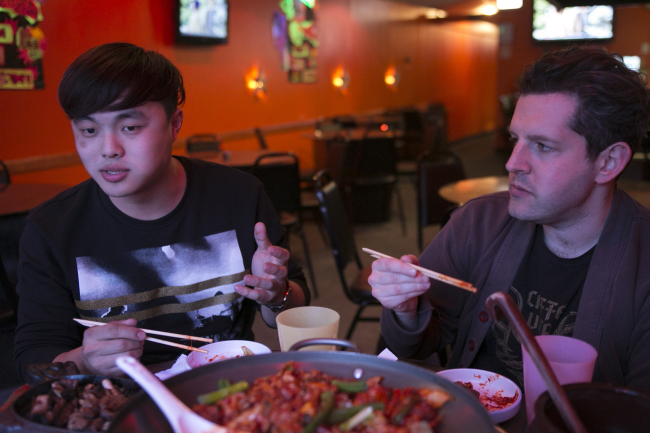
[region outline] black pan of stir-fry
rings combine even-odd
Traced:
[[[292,368],[301,371],[316,370],[346,381],[366,380],[378,376],[382,377],[382,386],[398,389],[409,387],[419,389],[426,388],[443,391],[449,395],[450,399],[439,408],[439,420],[435,428],[435,433],[468,432],[495,432],[494,425],[480,403],[462,388],[426,369],[398,361],[391,361],[364,354],[332,351],[326,352],[305,351],[276,353],[231,359],[203,366],[168,379],[165,383],[176,396],[191,408],[197,405],[197,397],[214,392],[217,388],[220,381],[226,379],[233,384],[243,381],[253,384],[256,379],[277,374],[291,362]],[[117,415],[110,427],[109,431],[122,433],[159,432],[172,432],[165,418],[152,400],[146,394],[142,393],[129,401]]]

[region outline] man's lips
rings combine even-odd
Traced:
[[[528,195],[532,195],[532,193],[531,192],[520,185],[513,182],[509,184],[509,190],[511,195],[518,197]]]
[[[109,182],[118,182],[126,177],[128,173],[127,169],[119,167],[107,167],[109,168],[104,168],[100,170],[103,179]]]

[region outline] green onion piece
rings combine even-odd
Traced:
[[[365,391],[368,387],[366,381],[362,381],[348,382],[337,380],[332,380],[332,384],[336,386],[339,391],[347,393],[356,393]]]
[[[327,421],[329,425],[334,425],[339,424],[349,419],[358,413],[363,409],[369,406],[376,410],[384,410],[384,404],[379,402],[373,402],[373,403],[349,407],[334,409],[331,413]]]
[[[358,413],[348,420],[342,423],[339,427],[341,431],[345,432],[353,429],[372,415],[373,411],[372,406],[367,406]]]
[[[329,416],[334,404],[334,391],[323,391],[320,396],[320,406],[319,411],[314,417],[303,429],[301,433],[314,433],[320,425],[324,423]]]
[[[230,395],[243,391],[247,390],[249,386],[246,381],[241,381],[222,389],[209,393],[197,396],[198,403],[203,404],[209,404],[214,403]]]

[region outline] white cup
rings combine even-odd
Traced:
[[[535,338],[561,385],[582,382],[591,382],[597,354],[596,350],[587,343],[571,337],[554,335],[542,335]],[[528,423],[530,424],[534,417],[534,404],[537,399],[547,388],[538,370],[530,356],[522,345],[522,350],[524,381],[524,390]]]
[[[304,306],[290,309],[282,312],[276,317],[276,321],[281,351],[288,351],[292,345],[299,341],[315,338],[337,338],[340,316],[336,311],[327,308],[312,306]],[[300,350],[333,350],[334,346],[309,346]]]

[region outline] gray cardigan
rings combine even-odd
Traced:
[[[382,313],[382,333],[390,348],[400,357],[422,359],[450,343],[455,343],[448,367],[469,367],[492,323],[485,306],[486,297],[497,291],[508,291],[533,236],[535,224],[512,218],[508,212],[508,192],[503,192],[480,197],[469,202],[456,211],[450,220],[422,254],[420,264],[425,267],[472,283],[479,290],[475,295],[431,279],[431,289],[421,297],[418,307],[418,329],[412,333],[401,328],[391,310],[384,309]],[[627,386],[650,391],[650,211],[617,188],[614,195],[612,206],[592,258],[580,302],[573,336],[594,346],[599,353],[592,380]]]

